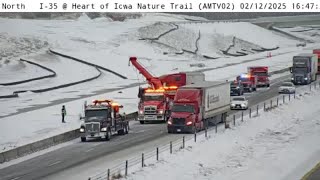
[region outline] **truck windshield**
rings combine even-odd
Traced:
[[[164,100],[164,96],[162,95],[145,95],[144,97],[144,101],[163,101]]]
[[[239,97],[235,98],[233,98],[233,101],[245,101],[245,98]]]
[[[108,113],[109,111],[105,109],[103,110],[86,110],[85,113],[85,117],[89,118],[92,117],[107,117],[108,115]]]
[[[174,106],[173,104],[172,111],[173,112],[186,112],[195,113],[194,107],[191,105],[179,105],[175,104]]]
[[[302,73],[307,72],[307,68],[305,67],[294,67],[292,71],[295,73]]]
[[[268,76],[267,72],[254,72],[254,75],[261,76]]]
[[[248,78],[239,78],[240,81],[245,82],[249,82],[251,80]]]

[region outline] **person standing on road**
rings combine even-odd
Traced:
[[[62,123],[65,123],[65,120],[64,119],[67,113],[64,105],[63,104],[61,112],[62,116]]]

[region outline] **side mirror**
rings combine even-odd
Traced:
[[[289,68],[290,72],[291,74],[292,72],[292,67]]]

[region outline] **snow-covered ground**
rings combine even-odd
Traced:
[[[318,26],[298,26],[294,27],[282,28],[277,28],[280,30],[293,35],[297,37],[301,38],[315,42],[319,42],[320,40],[320,27]]]
[[[271,71],[285,68],[290,65],[291,57],[294,53],[310,51],[295,47],[295,42],[261,28],[248,23],[226,23],[194,24],[178,24],[184,28],[185,32],[180,34],[190,35],[199,33],[199,28],[205,32],[205,38],[212,36],[227,37],[227,42],[230,36],[235,36],[252,44],[263,47],[271,47],[280,46],[279,50],[273,51],[273,58],[266,58],[266,53],[258,53],[242,57],[230,58],[221,58],[213,60],[208,60],[188,54],[184,55],[167,54],[163,52],[171,52],[172,48],[157,44],[139,40],[141,31],[145,32],[151,31],[144,35],[156,36],[172,26],[164,26],[160,29],[152,28],[142,29],[147,26],[152,25],[158,21],[168,22],[173,21],[185,21],[182,16],[155,14],[149,14],[139,19],[132,19],[125,22],[111,22],[107,19],[90,20],[87,16],[82,16],[77,20],[32,20],[10,19],[0,19],[1,28],[0,33],[6,36],[21,38],[26,37],[32,37],[47,42],[52,49],[110,69],[128,77],[128,80],[124,80],[104,71],[100,78],[87,83],[43,93],[22,93],[18,99],[0,99],[0,120],[2,124],[0,128],[0,150],[4,151],[24,144],[80,127],[79,117],[84,100],[90,101],[96,98],[108,98],[117,100],[125,106],[124,111],[128,113],[136,111],[138,102],[137,95],[138,86],[121,90],[122,94],[114,89],[135,83],[143,83],[144,78],[132,66],[128,66],[129,56],[136,56],[143,65],[154,74],[158,76],[166,73],[195,70],[205,70],[198,67],[189,67],[193,63],[202,63],[208,68],[205,72],[207,80],[217,80],[232,79],[237,75],[246,71],[246,67],[250,65],[268,65]],[[22,57],[44,65],[57,71],[58,77],[53,80],[46,80],[20,85],[16,88],[12,87],[1,90],[1,94],[22,88],[32,89],[58,85],[79,80],[97,75],[97,71],[93,68],[58,56],[37,52]],[[162,39],[161,43],[169,45],[182,44],[190,44],[190,38],[177,37],[170,35],[174,39],[166,38]],[[66,124],[60,123],[60,109],[63,104],[67,107],[68,115]],[[200,47],[208,48],[199,50],[210,54],[210,49],[206,46],[206,42],[201,42]],[[241,62],[246,63],[231,66],[226,69],[222,68],[210,71],[210,68],[222,67]],[[222,43],[221,45],[213,46],[216,50],[227,45]],[[44,108],[39,108],[39,106],[54,103],[54,105]],[[31,70],[23,72],[30,74]],[[9,72],[6,77],[12,77]],[[18,74],[23,70],[14,72]],[[71,102],[61,103],[66,100]],[[218,54],[215,50],[211,52]],[[257,37],[262,38],[258,41]],[[1,81],[3,76],[0,76]]]
[[[137,97],[137,93],[138,87],[134,87],[124,90],[126,91],[117,91],[100,95],[73,101],[68,103],[64,103],[67,111],[66,122],[68,123],[61,123],[61,110],[62,104],[60,104],[37,110],[31,111],[24,113],[4,118],[1,119],[0,134],[0,152],[6,151],[10,149],[40,140],[60,134],[64,132],[70,131],[79,128],[81,123],[79,118],[81,114],[83,117],[83,108],[84,102],[91,103],[95,99],[112,99],[125,107],[120,111],[128,113],[135,112],[137,108],[138,101]]]
[[[126,179],[185,179],[216,179],[223,180],[236,179],[240,180],[255,179],[284,179],[299,179],[320,160],[320,141],[318,140],[320,135],[320,121],[317,117],[320,111],[320,94],[319,89],[310,93],[303,93],[303,96],[286,105],[282,105],[278,108],[242,123],[222,133],[214,134],[210,133],[211,138],[206,141],[202,141],[197,143],[188,142],[185,150],[181,150],[173,155],[161,158],[159,162],[154,164],[146,162],[146,167],[130,174]]]

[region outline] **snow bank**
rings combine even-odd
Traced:
[[[58,86],[65,84],[76,82],[94,77],[99,75],[100,73],[96,68],[76,62],[72,60],[64,58],[44,52],[41,54],[30,56],[27,59],[33,62],[35,62],[55,71],[57,75],[54,77],[22,84],[10,86],[0,87],[0,95],[7,95],[11,94],[15,91],[28,90],[32,90],[43,89]],[[12,70],[9,75],[14,73]]]
[[[234,36],[239,39],[245,40],[253,44],[266,48],[284,47],[292,46],[296,44],[296,41],[288,39],[282,36],[276,34],[271,31],[247,22],[225,23],[215,22],[217,23],[203,23],[185,24],[186,28],[192,29],[197,32],[198,32],[200,28],[201,32],[210,33],[214,32],[221,34],[225,36]]]
[[[233,128],[225,131],[225,133],[215,135],[207,141],[198,143],[194,146],[189,146],[184,150],[163,160],[159,161],[156,165],[152,165],[130,175],[125,179],[191,179],[230,179],[247,180],[249,176],[252,179],[299,179],[315,164],[320,160],[319,156],[315,157],[315,153],[320,152],[320,141],[317,140],[320,135],[320,121],[317,115],[320,110],[320,93],[318,91],[311,94],[304,94],[304,97],[300,97],[290,104],[277,108],[268,113],[264,113],[253,119],[246,121],[239,126]],[[306,166],[299,166],[302,164]],[[311,159],[312,157],[317,159]]]
[[[23,80],[45,76],[51,74],[51,72],[45,70],[39,67],[25,62],[19,61],[18,61],[14,63],[0,65],[0,84],[5,83],[15,82]]]
[[[196,40],[197,40],[199,36],[199,32],[194,32],[182,27],[179,27],[178,29],[167,34],[163,36],[158,40],[156,41],[162,43],[179,50],[179,51],[184,50],[186,50],[194,52],[196,49]]]
[[[139,27],[138,33],[139,31],[139,36],[143,39],[153,39],[157,38],[162,34],[176,28],[177,27],[170,23],[166,23],[158,22],[152,25],[140,28]]]
[[[278,29],[285,32],[300,38],[308,40],[315,42],[320,42],[320,32],[319,28],[315,27],[308,27],[296,26],[298,27],[286,28],[276,28]]]
[[[107,93],[91,97],[73,101],[68,103],[59,104],[45,108],[40,109],[36,109],[25,113],[4,118],[1,119],[0,134],[0,152],[6,151],[10,149],[24,145],[33,142],[57,135],[80,127],[81,121],[78,119],[83,112],[83,105],[86,100],[89,104],[95,99],[112,99],[125,107],[120,111],[128,114],[137,111],[138,97],[137,99],[138,87],[134,87],[125,90],[127,91],[116,91],[111,93]],[[66,122],[68,123],[61,123],[61,114],[60,114],[62,105],[65,105],[67,111]]]

